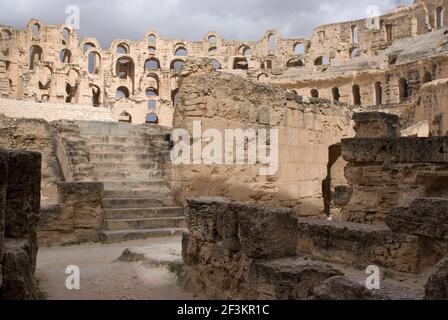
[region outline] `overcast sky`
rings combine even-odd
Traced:
[[[97,38],[104,47],[109,47],[111,40],[121,38],[140,40],[147,31],[156,30],[165,38],[182,38],[190,40],[201,40],[209,30],[219,32],[226,40],[259,40],[267,29],[277,29],[283,37],[308,37],[314,28],[323,24],[361,18],[368,16],[368,8],[375,5],[380,13],[384,13],[400,4],[410,4],[414,0],[271,0],[105,0],[0,0],[0,24],[12,25],[17,28],[23,28],[32,17],[40,19],[49,24],[60,24],[65,22],[67,16],[64,11],[69,4],[77,5],[80,9],[80,28],[78,32],[82,37],[89,36]]]

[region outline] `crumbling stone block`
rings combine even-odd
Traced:
[[[378,112],[366,112],[362,113],[354,113],[353,118],[356,124],[354,128],[356,132],[356,138],[372,138],[391,137],[395,137],[399,136],[399,117],[396,115]]]
[[[9,152],[8,159],[8,183],[6,191],[7,195],[6,202],[6,218],[5,233],[6,237],[15,238],[23,238],[27,236],[31,230],[35,229],[39,219],[40,204],[41,168],[41,155],[35,152],[19,151]]]
[[[439,263],[436,267],[435,273],[431,275],[425,287],[425,300],[448,300],[448,258]]]
[[[434,198],[418,198],[407,208],[403,207],[397,208],[391,214],[387,216],[385,222],[394,232],[411,234],[441,240],[448,240],[448,199]]]

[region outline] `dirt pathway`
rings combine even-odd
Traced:
[[[132,241],[116,244],[105,245],[101,244],[89,244],[73,246],[43,248],[39,248],[36,277],[40,282],[40,290],[45,293],[48,299],[66,299],[70,300],[87,299],[110,299],[114,300],[129,299],[159,299],[163,300],[170,299],[196,299],[193,295],[183,291],[176,283],[177,277],[165,267],[149,267],[141,262],[123,262],[117,260],[126,248],[140,249],[146,247],[151,248],[151,258],[156,259],[166,257],[167,253],[176,255],[180,257],[181,243],[181,237],[171,237]],[[68,265],[74,265],[80,268],[80,290],[67,290],[65,283],[68,276],[65,272]]]

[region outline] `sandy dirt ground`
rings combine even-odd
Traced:
[[[126,300],[130,299],[149,300],[165,300],[196,299],[200,298],[184,291],[177,285],[177,278],[175,274],[169,271],[169,267],[149,265],[143,261],[135,262],[125,262],[117,260],[126,248],[132,248],[136,250],[151,248],[149,255],[155,260],[162,259],[168,254],[177,255],[180,259],[181,237],[169,237],[132,241],[116,244],[89,244],[60,247],[40,247],[38,255],[36,277],[39,282],[40,291],[50,300],[77,300],[81,299],[96,300]],[[80,268],[80,290],[67,290],[66,285],[66,280],[69,275],[65,273],[68,265],[74,265]]]

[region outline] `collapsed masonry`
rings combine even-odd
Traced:
[[[268,299],[447,299],[447,260],[440,262],[447,254],[448,227],[447,223],[448,201],[442,187],[448,168],[448,138],[401,138],[394,134],[398,118],[383,114],[373,114],[356,115],[358,137],[343,140],[342,149],[344,157],[349,163],[346,171],[353,191],[338,217],[339,221],[331,221],[298,217],[292,209],[273,209],[254,204],[235,203],[227,199],[209,198],[199,198],[189,199],[186,211],[189,232],[183,235],[183,256],[185,265],[180,277],[187,288],[219,298]],[[368,275],[363,271],[370,265],[377,265],[382,269],[381,290],[366,290],[365,281]],[[364,199],[367,204],[353,211],[353,203]],[[436,271],[426,283],[427,274]],[[359,176],[353,179],[353,172],[357,172]],[[390,124],[385,131],[384,123]]]
[[[36,298],[36,289],[34,275],[38,248],[36,230],[39,219],[40,200],[41,158],[40,154],[34,152],[14,151],[7,151],[0,148],[0,300],[19,300]]]

